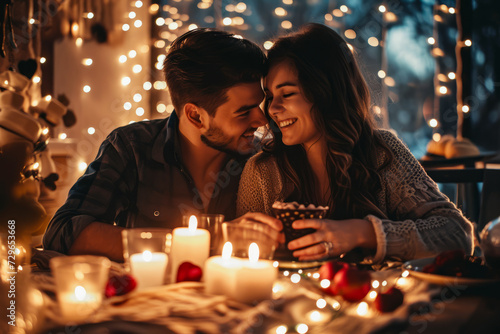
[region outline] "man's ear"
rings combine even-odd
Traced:
[[[184,106],[184,114],[189,123],[193,125],[198,128],[202,128],[203,127],[202,118],[202,109],[194,104],[190,103],[186,103]]]

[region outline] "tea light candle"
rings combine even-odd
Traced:
[[[132,275],[136,278],[139,289],[150,287],[160,286],[163,284],[168,260],[166,254],[161,252],[151,252],[147,250],[142,253],[133,254],[130,258],[130,263]]]
[[[87,292],[83,286],[79,285],[75,287],[73,292],[63,294],[59,294],[58,297],[62,313],[66,320],[71,321],[77,321],[85,319],[98,309],[102,301],[102,294]]]
[[[194,215],[190,217],[188,228],[175,228],[173,231],[173,235],[171,255],[172,263],[172,280],[176,280],[178,267],[184,262],[190,262],[202,268],[204,267],[204,263],[209,258],[210,244],[210,234],[208,230],[202,229],[197,229],[197,220]]]
[[[235,286],[230,297],[235,300],[244,303],[250,304],[271,298],[272,294],[272,288],[274,283],[277,278],[277,269],[273,266],[271,261],[263,260],[259,260],[259,249],[257,243],[252,243],[249,248],[249,260],[241,260],[241,267],[236,274]]]
[[[204,275],[205,287],[205,292],[209,294],[225,295],[229,296],[233,294],[236,278],[236,273],[242,266],[242,260],[231,257],[232,251],[232,245],[230,242],[226,242],[223,247],[222,256],[214,256],[209,258],[205,263]]]

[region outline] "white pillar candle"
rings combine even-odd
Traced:
[[[175,228],[173,231],[173,235],[171,255],[172,265],[172,280],[175,281],[177,276],[177,272],[180,265],[184,262],[190,262],[202,268],[204,267],[204,263],[209,258],[210,244],[210,234],[208,230],[202,229],[197,229],[197,220],[195,216],[191,216],[190,219],[188,228]]]
[[[237,271],[236,276],[235,286],[230,297],[235,300],[244,303],[251,304],[272,298],[272,288],[274,283],[277,278],[278,269],[274,267],[271,261],[263,260],[259,260],[259,249],[257,243],[252,243],[249,248],[249,260],[242,260],[241,263],[242,267]]]
[[[229,296],[233,294],[236,281],[236,273],[242,266],[242,260],[231,257],[232,251],[232,245],[230,242],[226,242],[223,247],[222,256],[214,256],[209,258],[205,263],[204,272],[205,292],[209,294],[225,295]]]
[[[159,286],[163,285],[168,259],[166,254],[161,252],[151,252],[147,250],[142,253],[137,253],[130,256],[130,260],[131,272],[137,281],[138,289]]]
[[[81,321],[86,319],[100,307],[102,300],[102,294],[87,292],[83,286],[77,285],[73,292],[58,294],[58,298],[62,314],[66,321]]]

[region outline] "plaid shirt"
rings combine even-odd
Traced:
[[[56,213],[50,222],[43,238],[43,248],[66,253],[82,230],[95,221],[126,227],[159,227],[172,228],[182,225],[182,214],[205,212],[210,213],[223,213],[227,221],[235,218],[236,196],[240,175],[244,166],[244,161],[229,160],[218,175],[213,175],[213,196],[205,211],[198,191],[191,177],[180,161],[178,135],[178,119],[174,112],[169,118],[135,123],[114,130],[101,145],[97,157],[88,167],[85,173],[71,189],[66,202]]]

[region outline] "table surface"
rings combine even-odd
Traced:
[[[32,286],[44,292],[44,305],[38,309],[38,320],[34,333],[131,333],[237,333],[275,333],[278,326],[286,326],[289,333],[295,333],[298,323],[308,323],[308,333],[475,333],[500,333],[500,284],[469,286],[454,284],[439,286],[409,276],[401,280],[402,269],[396,266],[386,270],[372,272],[372,279],[396,283],[405,293],[404,304],[393,312],[383,313],[376,311],[369,297],[365,297],[368,307],[366,314],[358,315],[359,303],[348,303],[341,298],[324,295],[317,282],[308,275],[316,271],[312,268],[302,272],[300,282],[293,284],[290,278],[294,271],[280,271],[280,277],[277,283],[281,291],[274,294],[273,299],[254,306],[237,305],[220,296],[204,295],[202,283],[192,282],[173,284],[107,300],[87,324],[66,323],[61,317],[52,292],[50,273],[34,270],[31,274]],[[310,311],[317,310],[315,302],[324,297],[330,305],[336,301],[340,304],[340,311],[330,308],[322,313],[330,318],[316,323],[307,317]]]

